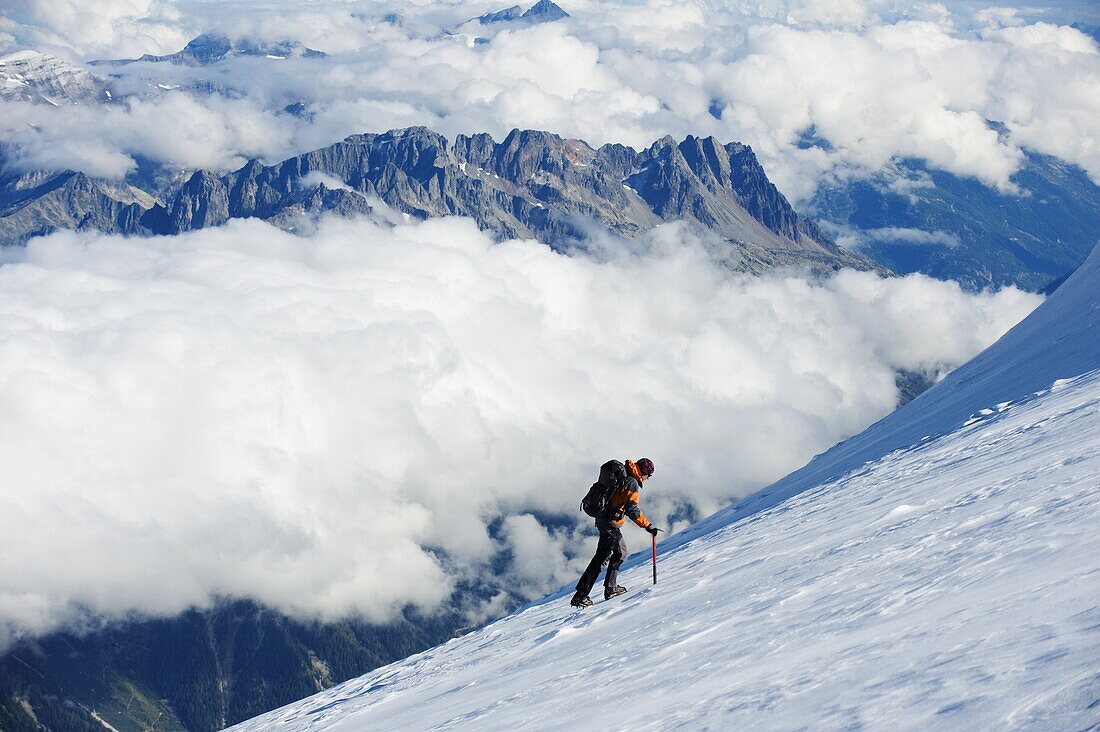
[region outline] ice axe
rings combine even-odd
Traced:
[[[657,562],[656,537],[656,533],[651,534],[652,544],[652,557],[653,579],[653,584],[657,584]],[[660,529],[656,529],[657,532],[667,533]]]

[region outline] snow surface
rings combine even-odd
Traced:
[[[101,101],[106,98],[106,88],[100,80],[81,67],[54,56],[32,51],[21,51],[0,57],[0,99],[11,101],[45,102],[57,107],[60,101],[70,103],[89,103]]]
[[[1100,377],[1100,253],[1096,252],[1048,301],[986,352],[907,406],[762,492],[663,543],[659,584],[651,587],[648,557],[635,556],[620,579],[632,592],[580,612],[568,607],[566,589],[470,634],[240,725],[234,730],[495,729],[541,728],[686,729],[1086,729],[1100,721]],[[648,553],[647,537],[638,530],[627,538]]]

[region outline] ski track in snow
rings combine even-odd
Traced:
[[[233,728],[239,730],[569,729],[573,728],[648,729],[1086,729],[1100,720],[1100,371],[1092,371],[1024,401],[998,404],[950,434],[904,449],[693,540],[660,559],[660,583],[652,588],[648,558],[622,573],[628,595],[578,612],[560,594],[467,635]]]

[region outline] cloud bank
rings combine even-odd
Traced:
[[[573,18],[543,25],[472,26],[461,21],[504,3],[287,2],[217,3],[158,0],[66,1],[64,14],[53,0],[26,0],[3,15],[10,47],[33,46],[78,59],[176,50],[192,35],[211,30],[269,40],[290,38],[331,53],[327,59],[232,59],[209,69],[142,64],[113,70],[118,88],[139,97],[107,109],[63,110],[4,102],[0,132],[20,165],[67,164],[105,175],[122,175],[137,155],[183,167],[233,168],[252,156],[274,161],[331,143],[349,134],[423,124],[449,135],[488,131],[500,139],[513,127],[545,129],[594,143],[619,142],[641,147],[665,135],[708,135],[750,143],[781,190],[796,200],[807,198],[821,180],[879,171],[895,158],[920,157],[936,168],[975,178],[1008,193],[1025,147],[1079,164],[1100,182],[1100,52],[1094,39],[1064,24],[1097,14],[1082,4],[1050,9],[993,8],[979,4],[886,3],[867,0],[728,3],[676,0],[565,2]],[[296,116],[282,110],[299,101],[307,112]],[[96,23],[79,21],[91,12]]]
[[[444,219],[392,226],[324,218],[311,236],[296,236],[250,219],[174,237],[141,240],[64,231],[3,252],[0,279],[0,511],[0,644],[89,617],[171,614],[219,596],[250,597],[297,616],[331,618],[355,613],[379,621],[407,604],[431,609],[460,582],[491,582],[493,561],[503,563],[503,583],[528,596],[571,579],[590,551],[591,533],[576,506],[602,460],[647,454],[658,464],[643,506],[661,526],[672,512],[703,514],[770,482],[891,410],[896,402],[895,369],[941,372],[968,359],[1031,310],[1040,298],[1013,289],[976,295],[921,275],[889,280],[850,271],[816,283],[792,273],[759,278],[731,275],[675,224],[659,228],[635,248],[611,246],[600,260],[561,254],[530,240],[495,245],[468,220]]]
[[[10,0],[4,4],[0,22],[0,34],[6,33],[12,42],[35,48],[68,50],[80,57],[94,58],[104,54],[121,54],[166,53],[176,50],[190,38],[185,17],[176,3],[162,0]]]

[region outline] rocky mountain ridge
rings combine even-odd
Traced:
[[[309,58],[320,58],[327,55],[322,52],[305,46],[299,42],[285,40],[272,42],[258,41],[246,38],[232,39],[224,34],[216,32],[202,33],[190,41],[179,51],[165,55],[145,54],[136,59],[97,60],[89,62],[91,66],[123,66],[139,62],[156,63],[169,63],[187,66],[211,66],[231,57],[244,56],[281,60],[294,56]]]
[[[802,219],[770,181],[749,146],[690,136],[679,142],[667,136],[641,152],[613,143],[597,148],[543,131],[514,130],[499,144],[489,134],[459,135],[453,141],[423,126],[379,133],[353,135],[338,143],[267,166],[255,160],[226,175],[198,170],[167,199],[153,202],[153,196],[134,187],[96,181],[69,171],[14,190],[11,175],[0,181],[0,241],[11,245],[54,229],[80,227],[131,234],[172,234],[222,224],[232,218],[257,217],[294,229],[305,215],[331,211],[346,215],[371,215],[373,200],[415,218],[455,215],[469,217],[499,238],[534,238],[560,248],[602,231],[633,238],[663,223],[677,220],[728,243],[731,266],[755,273],[774,266],[796,265],[824,272],[841,267],[873,268],[871,263],[838,247],[811,222]]]
[[[518,21],[531,24],[555,21],[570,17],[567,12],[551,0],[541,0],[525,10],[519,5],[515,5],[496,11],[492,11],[467,21],[463,25],[469,24],[488,25]]]

